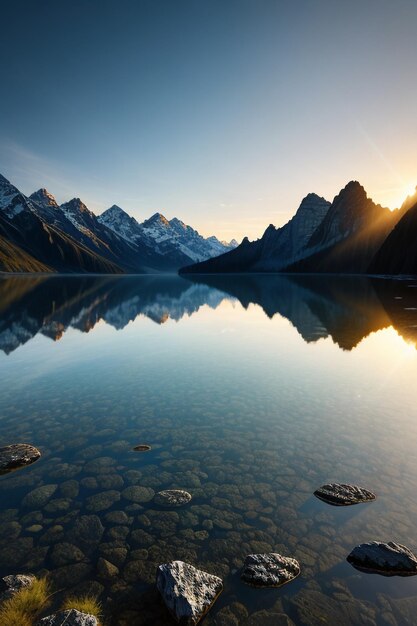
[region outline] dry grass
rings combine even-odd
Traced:
[[[22,589],[13,596],[4,602],[0,608],[0,622],[1,626],[32,626],[36,617],[49,605],[50,591],[49,585],[46,579],[40,579],[34,581],[30,587]]]
[[[101,613],[102,607],[100,603],[97,598],[91,595],[86,595],[78,597],[74,596],[70,596],[65,599],[62,605],[62,610],[74,609],[94,616],[99,619]]]

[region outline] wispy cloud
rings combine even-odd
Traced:
[[[82,170],[61,162],[55,161],[31,150],[13,141],[0,141],[0,172],[27,195],[41,187],[46,187],[57,199],[59,203],[65,202],[75,196],[81,197],[91,209],[98,212],[107,206],[106,198],[113,195],[102,182],[88,175]]]

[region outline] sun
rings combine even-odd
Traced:
[[[393,193],[392,203],[395,208],[401,207],[406,200],[411,197],[417,194],[416,182],[411,182],[405,185],[398,186],[394,195]]]
[[[407,185],[403,188],[402,194],[404,199],[409,196],[413,196],[417,191],[417,187],[415,182]]]

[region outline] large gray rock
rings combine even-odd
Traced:
[[[37,460],[41,455],[40,451],[36,448],[28,444],[13,444],[0,448],[0,474],[6,473],[11,471],[31,464]]]
[[[324,485],[315,491],[314,495],[318,498],[334,506],[347,506],[374,500],[377,497],[373,493],[361,487],[355,485],[334,483]]]
[[[96,617],[79,611],[74,609],[64,611],[60,611],[42,619],[38,622],[37,626],[98,626],[98,621]]]
[[[300,566],[297,560],[293,558],[283,556],[277,553],[268,553],[264,554],[254,554],[248,555],[245,559],[241,576],[243,581],[253,586],[260,587],[279,587],[295,579],[300,573]]]
[[[191,501],[192,497],[191,494],[186,491],[182,490],[176,490],[172,489],[170,490],[164,490],[157,493],[154,498],[154,503],[161,506],[174,507],[178,507],[186,504]]]
[[[376,573],[387,576],[411,576],[417,574],[417,557],[406,546],[392,542],[384,543],[375,541],[362,544],[354,548],[347,558],[348,562],[361,571]]]
[[[218,577],[198,569],[191,565],[181,561],[174,561],[169,563],[163,564],[158,567],[156,584],[168,609],[176,620],[185,626],[195,626],[209,610],[223,589],[222,580]]]
[[[6,600],[22,589],[26,587],[30,587],[35,580],[35,576],[31,575],[15,574],[17,575],[8,575],[4,577],[0,580],[0,602]]]

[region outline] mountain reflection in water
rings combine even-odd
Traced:
[[[314,342],[321,338],[330,337],[342,350],[351,350],[365,337],[371,333],[391,326],[408,342],[417,343],[417,286],[413,280],[394,280],[370,279],[362,277],[258,275],[239,276],[191,275],[186,279],[174,276],[118,277],[75,276],[71,277],[5,277],[0,280],[0,349],[8,354],[40,333],[55,340],[60,339],[69,327],[88,333],[101,320],[119,330],[139,316],[144,316],[161,325],[170,318],[179,322],[184,316],[194,315],[205,305],[215,309],[226,299],[239,301],[245,309],[251,304],[259,305],[269,318],[279,315],[288,319],[306,342]]]

